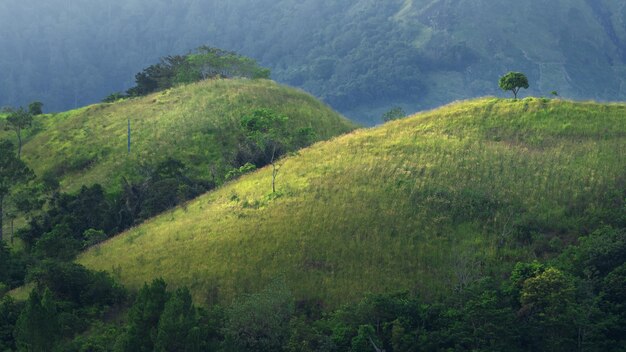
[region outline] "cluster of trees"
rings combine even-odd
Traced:
[[[167,89],[179,84],[187,84],[206,79],[219,78],[230,78],[269,79],[271,70],[259,66],[255,60],[238,54],[234,52],[206,46],[201,46],[191,53],[184,55],[167,56],[161,59],[159,63],[151,65],[135,75],[136,86],[127,90],[126,95],[119,93],[114,93],[105,98],[104,102],[111,102],[122,98],[142,96],[150,93]]]
[[[295,301],[284,280],[278,279],[261,292],[243,296],[229,306],[214,305],[206,308],[196,307],[187,288],[168,290],[165,281],[157,279],[134,294],[127,293],[108,274],[91,272],[75,264],[46,261],[29,272],[35,287],[26,302],[17,302],[7,297],[0,301],[0,349],[87,351],[346,351],[361,352],[382,351],[530,351],[622,351],[626,346],[626,284],[626,229],[606,226],[581,239],[578,245],[570,246],[559,256],[545,263],[533,262],[517,263],[506,280],[485,276],[443,297],[427,299],[408,293],[367,295],[361,300],[328,313],[320,301]],[[117,319],[105,319],[116,313]]]
[[[18,230],[17,234],[31,254],[38,258],[53,258],[61,260],[70,260],[80,251],[87,247],[98,243],[132,226],[199,195],[215,187],[215,183],[191,178],[186,175],[186,166],[180,161],[173,159],[168,159],[153,166],[144,166],[145,178],[135,181],[123,180],[122,191],[108,192],[100,185],[84,186],[75,194],[59,192],[58,183],[47,177],[40,183],[24,186],[16,197],[21,201],[23,213],[29,216],[28,226]]]

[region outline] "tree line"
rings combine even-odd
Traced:
[[[203,307],[195,305],[187,288],[168,289],[167,283],[160,279],[147,283],[136,294],[125,290],[109,274],[89,271],[77,264],[46,261],[30,272],[35,287],[26,302],[18,302],[7,296],[0,300],[0,350],[61,351],[334,351],[372,352],[379,351],[622,351],[626,345],[626,336],[622,333],[626,327],[626,228],[605,226],[582,238],[578,244],[569,246],[557,257],[544,263],[534,262],[518,262],[505,280],[486,275],[441,297],[426,298],[414,293],[365,294],[363,299],[329,311],[320,300],[296,300],[284,279],[279,277],[262,291],[242,296],[230,305],[209,304]],[[0,245],[0,254],[6,253],[6,248]],[[110,320],[111,313],[118,318]]]
[[[202,46],[185,55],[167,56],[161,59],[159,63],[151,65],[135,75],[135,86],[127,90],[125,94],[117,92],[106,97],[103,102],[113,102],[119,99],[142,96],[158,91],[168,89],[181,84],[187,84],[207,79],[226,78],[270,79],[270,70],[259,66],[255,60],[238,54],[234,52],[206,46]]]

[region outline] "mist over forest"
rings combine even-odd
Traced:
[[[531,82],[530,94],[546,96],[555,90],[563,97],[581,99],[618,100],[626,98],[626,9],[623,3],[608,0],[506,1],[485,0],[390,1],[358,0],[349,1],[237,0],[222,1],[184,0],[114,0],[105,2],[92,0],[8,0],[0,3],[2,34],[0,40],[0,106],[20,106],[36,100],[44,102],[46,111],[59,111],[97,102],[112,92],[125,90],[133,85],[135,73],[166,55],[184,54],[202,45],[218,47],[252,57],[271,70],[273,79],[308,91],[348,116],[366,123],[377,123],[381,113],[393,106],[401,106],[409,112],[469,97],[503,94],[494,83],[501,74],[511,69],[526,72]]]

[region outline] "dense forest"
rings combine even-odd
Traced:
[[[107,273],[91,272],[76,264],[45,260],[30,270],[29,278],[35,285],[26,302],[19,302],[7,296],[0,300],[0,349],[31,351],[350,351],[358,352],[393,351],[624,351],[626,339],[623,333],[626,323],[626,263],[626,230],[606,227],[580,239],[579,245],[570,246],[558,257],[544,264],[538,262],[518,263],[506,281],[485,277],[439,299],[427,299],[405,292],[381,295],[368,295],[360,301],[330,312],[324,311],[323,302],[294,300],[290,290],[280,278],[262,291],[242,297],[228,306],[199,307],[194,305],[187,287],[169,291],[165,282],[158,278],[136,293],[128,293]],[[0,245],[0,258],[3,268],[20,265],[20,260],[11,257],[5,246]]]
[[[126,90],[132,85],[134,73],[168,54],[184,54],[201,45],[217,46],[249,56],[272,69],[274,79],[306,90],[352,118],[369,123],[378,123],[383,112],[397,104],[410,112],[459,99],[500,93],[493,83],[501,73],[512,70],[526,72],[532,82],[530,94],[547,96],[554,89],[563,97],[608,100],[624,100],[624,68],[626,64],[626,9],[615,1],[554,1],[548,4],[538,0],[521,2],[488,0],[392,1],[263,1],[235,0],[227,2],[188,0],[174,2],[169,0],[91,1],[53,0],[44,2],[10,0],[0,4],[0,20],[7,35],[0,36],[0,105],[17,106],[40,100],[53,112],[96,102],[113,92]]]

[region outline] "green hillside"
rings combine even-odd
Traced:
[[[187,285],[198,303],[227,302],[240,293],[259,291],[276,276],[284,276],[297,299],[321,299],[330,307],[358,299],[367,292],[412,291],[431,298],[461,288],[482,276],[509,273],[516,260],[551,257],[578,237],[606,224],[624,225],[626,191],[626,105],[585,103],[530,98],[518,101],[485,98],[455,104],[314,145],[285,161],[277,181],[278,193],[270,194],[271,170],[267,168],[245,176],[172,211],[151,220],[84,253],[78,261],[90,268],[110,271],[126,285],[136,289],[152,278],[162,277],[173,287]],[[159,95],[141,101],[147,105]]]
[[[168,159],[175,159],[184,163],[189,169],[187,176],[207,180],[222,180],[227,171],[237,166],[237,153],[243,134],[240,124],[241,117],[255,109],[268,108],[288,117],[288,128],[293,131],[309,127],[314,131],[316,140],[326,139],[353,129],[353,124],[307,94],[266,80],[210,80],[157,93],[141,98],[106,104],[98,104],[62,113],[42,116],[37,119],[23,150],[23,158],[38,176],[51,175],[59,179],[63,188],[68,191],[76,191],[81,185],[99,183],[108,188],[120,188],[122,176],[131,179],[145,177],[142,173],[148,167]],[[131,152],[127,153],[127,122],[130,118],[132,135]],[[4,138],[16,138],[11,133],[4,132]]]

